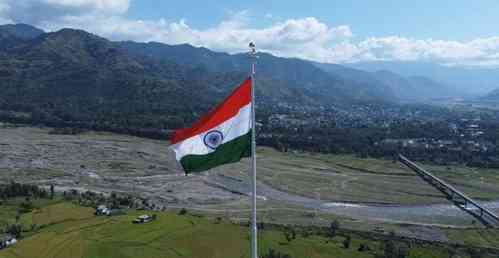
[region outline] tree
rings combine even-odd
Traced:
[[[22,230],[21,225],[17,224],[12,224],[7,227],[6,232],[7,233],[15,237],[16,238],[20,238],[21,236]]]
[[[386,241],[384,245],[384,258],[397,258],[396,254],[397,252],[395,244],[393,240],[388,240],[390,241]]]
[[[405,245],[400,245],[398,249],[398,253],[397,258],[405,258],[409,256],[409,250],[407,246]]]
[[[50,199],[53,199],[54,197],[55,192],[55,188],[53,184],[51,184],[50,187]]]
[[[484,256],[482,251],[471,247],[467,250],[469,255],[472,258],[482,258]]]
[[[22,213],[27,213],[32,211],[33,207],[33,205],[31,201],[29,200],[27,200],[25,201],[20,204],[20,208],[19,212]]]
[[[296,232],[292,227],[288,227],[284,232],[285,237],[288,242],[290,242],[295,239],[296,239]]]
[[[455,249],[451,248],[449,248],[448,251],[449,258],[454,258],[454,257],[457,253]]]
[[[351,236],[348,235],[344,240],[343,243],[343,245],[345,249],[349,249],[351,244]]]
[[[292,237],[290,232],[286,230],[284,233],[285,239],[286,237],[287,242],[291,242],[292,241]]]
[[[340,226],[339,222],[337,221],[339,220],[335,220],[330,224],[329,231],[329,235],[332,239],[333,238],[337,235],[337,231],[339,230]]]

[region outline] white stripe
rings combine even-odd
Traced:
[[[251,127],[251,103],[250,103],[243,107],[242,107],[236,115],[217,126],[198,135],[193,136],[171,146],[175,152],[178,161],[186,155],[205,155],[215,151],[215,150],[205,145],[204,141],[204,137],[209,131],[218,130],[223,134],[223,139],[222,144],[223,144],[248,133]]]

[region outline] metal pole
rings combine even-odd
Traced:
[[[251,254],[251,258],[258,258],[257,237],[257,218],[256,207],[257,203],[256,182],[256,133],[255,104],[255,65],[257,56],[256,55],[255,45],[252,43],[250,43],[252,62],[251,71],[251,80],[252,84],[251,91],[252,96],[251,101],[252,106],[251,109],[252,114],[251,121],[252,129],[251,146],[252,156],[251,160],[252,180],[252,212],[251,225],[252,231]]]

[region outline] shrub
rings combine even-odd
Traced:
[[[296,232],[293,228],[289,227],[284,231],[284,233],[285,237],[288,242],[290,242],[295,239],[296,239]]]
[[[361,243],[358,249],[359,252],[370,251],[370,247],[366,244],[365,243]]]
[[[184,208],[182,208],[179,212],[178,214],[181,215],[186,215],[187,214],[187,210]]]
[[[28,213],[32,211],[33,209],[33,205],[31,201],[25,201],[20,204],[20,208],[19,212],[22,213]]]

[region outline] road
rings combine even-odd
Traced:
[[[459,225],[463,223],[469,224],[473,218],[452,204],[438,204],[424,205],[402,206],[339,202],[330,202],[296,195],[275,189],[261,182],[258,182],[258,194],[261,200],[270,200],[288,204],[291,206],[302,207],[306,210],[317,210],[338,215],[362,220],[393,221],[410,223]],[[219,185],[234,192],[239,192],[248,196],[249,185],[245,182],[214,174],[205,177],[205,182],[209,182],[212,185]],[[484,206],[492,210],[499,210],[499,200],[490,202],[479,202]]]

